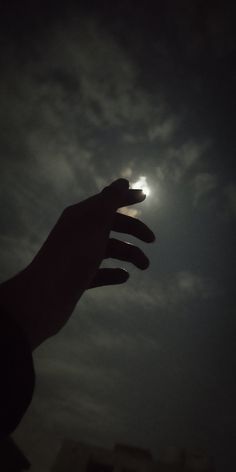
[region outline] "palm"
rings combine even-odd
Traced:
[[[152,232],[145,224],[138,220],[117,212],[118,208],[140,202],[146,197],[139,191],[129,190],[127,181],[120,179],[93,197],[66,208],[41,248],[27,268],[5,284],[6,302],[11,305],[11,311],[16,314],[29,337],[32,347],[36,347],[46,338],[56,334],[66,323],[83,293],[86,289],[106,285],[124,283],[128,277],[128,273],[122,269],[110,269],[100,268],[102,260],[106,258],[113,258],[133,263],[141,269],[147,268],[149,262],[142,250],[131,244],[109,237],[111,230],[132,235],[144,241],[152,242],[155,238]],[[11,297],[12,289],[15,294],[14,301]]]

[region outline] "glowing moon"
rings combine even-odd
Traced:
[[[140,176],[138,180],[133,184],[130,186],[134,189],[142,189],[142,190],[146,195],[146,196],[150,195],[150,189],[147,183],[146,178],[145,176]]]

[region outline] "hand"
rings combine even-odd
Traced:
[[[109,237],[110,230],[130,234],[146,242],[151,242],[155,240],[155,236],[145,224],[138,220],[117,212],[118,208],[143,201],[146,196],[139,190],[130,190],[128,180],[118,179],[100,193],[79,203],[72,205],[65,209],[43,245],[32,261],[26,269],[9,281],[5,282],[5,294],[8,293],[6,306],[21,325],[29,338],[33,350],[46,339],[58,333],[68,320],[81,296],[86,289],[112,284],[119,284],[125,282],[130,275],[124,269],[107,269],[99,267],[104,258],[114,258],[134,263],[140,269],[148,268],[149,262],[142,250],[131,244]]]

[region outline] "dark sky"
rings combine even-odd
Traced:
[[[0,81],[0,189],[1,195],[0,260],[1,282],[14,274],[30,262],[65,207],[97,192],[114,179],[124,176],[133,184],[144,176],[151,192],[146,201],[132,210],[131,215],[142,219],[156,233],[157,241],[151,246],[139,244],[150,258],[151,266],[145,273],[127,265],[131,277],[125,285],[91,290],[85,294],[64,329],[37,349],[34,354],[37,382],[32,404],[15,434],[16,440],[33,463],[35,472],[48,471],[64,437],[111,447],[119,441],[150,449],[156,458],[162,447],[174,445],[189,448],[202,448],[215,457],[217,470],[226,470],[235,460],[236,423],[235,300],[235,253],[236,186],[234,170],[235,150],[235,89],[236,81],[235,58],[235,13],[231,2],[167,0],[162,2],[109,2],[101,1],[85,7],[66,2],[60,8],[49,2],[12,2],[0,7],[1,76]],[[106,261],[105,265],[120,265],[117,261]]]

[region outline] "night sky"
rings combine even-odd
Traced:
[[[118,236],[136,244],[144,250],[150,260],[150,266],[146,272],[119,261],[105,260],[104,266],[125,267],[131,275],[125,285],[93,289],[84,294],[67,325],[57,336],[49,339],[34,352],[36,387],[33,400],[14,437],[34,465],[33,472],[48,471],[64,437],[110,447],[121,441],[150,449],[156,458],[164,446],[202,448],[215,458],[217,470],[224,470],[235,462],[236,426],[236,384],[235,253],[236,186],[234,170],[235,147],[235,60],[236,40],[233,2],[166,0],[159,2],[110,2],[101,1],[85,7],[66,2],[62,8],[51,2],[12,3],[0,8],[0,104],[0,209],[0,276],[3,281],[19,272],[32,260],[65,207],[91,196],[119,177],[128,178],[132,186],[143,176],[151,192],[144,202],[126,210],[143,221],[156,233],[156,242],[149,245],[123,235]]]

